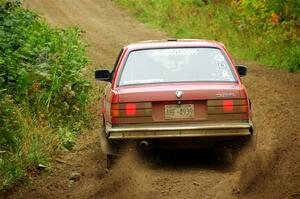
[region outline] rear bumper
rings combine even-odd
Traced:
[[[118,127],[112,127],[108,125],[106,127],[106,132],[109,139],[145,139],[168,138],[193,137],[215,137],[238,136],[247,136],[251,135],[253,127],[251,122],[234,122],[232,123],[208,123],[188,124],[184,123],[180,124],[158,125],[158,124],[151,126],[146,126],[134,125]]]

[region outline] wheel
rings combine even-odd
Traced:
[[[249,136],[244,137],[240,137],[234,140],[231,144],[231,145],[235,152],[236,151],[245,151],[249,153],[255,153],[256,149],[257,137],[257,132],[254,125],[252,123],[251,131],[250,129],[251,133]]]

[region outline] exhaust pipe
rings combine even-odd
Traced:
[[[151,148],[151,143],[149,141],[145,140],[139,142],[139,146],[144,149],[148,149]]]

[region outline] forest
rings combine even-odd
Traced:
[[[120,5],[131,12],[141,21],[150,25],[164,30],[173,37],[180,38],[195,38],[208,39],[222,41],[229,50],[238,59],[256,61],[262,64],[277,68],[284,68],[292,72],[300,70],[300,1],[296,0],[195,0],[152,0],[148,1],[138,0],[114,0]]]

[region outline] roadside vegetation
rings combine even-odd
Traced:
[[[38,172],[38,168],[46,164],[51,160],[51,156],[58,150],[63,149],[69,150],[73,147],[76,136],[83,128],[87,126],[90,118],[87,110],[90,87],[90,82],[85,79],[85,68],[89,62],[85,54],[87,45],[81,41],[82,30],[78,28],[57,29],[50,26],[34,12],[24,9],[19,1],[0,0],[0,190],[10,187],[14,183]]]
[[[140,0],[115,0],[118,4],[127,9],[142,22],[161,28],[170,35],[177,38],[198,38],[216,40],[224,43],[235,58],[246,60],[254,60],[260,63],[274,67],[278,67],[285,68],[292,72],[300,71],[300,0],[270,0],[266,1],[256,0],[152,0],[148,1]]]

